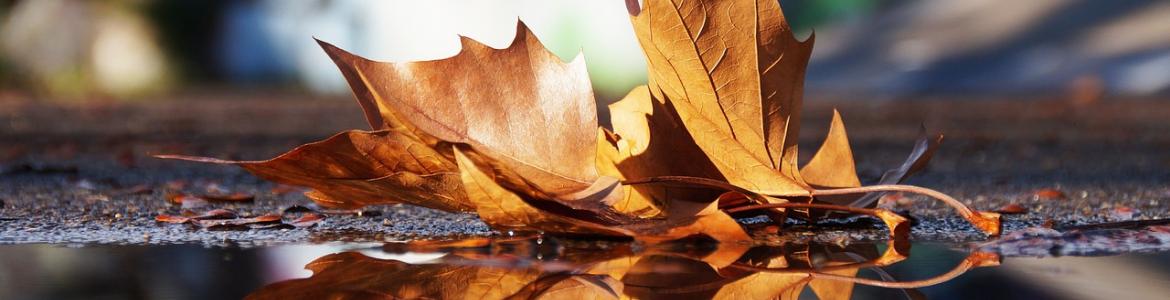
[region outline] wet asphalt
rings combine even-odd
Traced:
[[[155,222],[157,214],[178,214],[182,206],[166,201],[169,194],[199,194],[211,189],[255,195],[254,201],[243,203],[212,203],[203,209],[227,208],[248,216],[277,212],[291,206],[312,206],[310,202],[297,191],[258,179],[237,168],[153,159],[151,154],[176,153],[239,159],[266,159],[303,143],[322,139],[340,130],[365,128],[356,105],[345,99],[311,99],[292,94],[192,95],[155,103],[88,105],[62,105],[16,99],[0,100],[0,243],[101,244],[194,244],[247,247],[289,243],[379,241],[507,234],[494,232],[473,215],[449,213],[405,205],[386,205],[329,215],[325,221],[308,229],[205,229],[187,225]],[[1006,233],[1042,226],[1061,227],[1170,217],[1170,121],[1170,103],[1154,100],[1108,100],[1080,107],[1057,100],[936,99],[874,102],[824,100],[807,104],[801,147],[805,157],[815,149],[833,106],[843,112],[863,181],[876,179],[884,169],[898,164],[909,151],[920,122],[947,136],[929,169],[908,182],[945,192],[980,210],[995,210],[1013,202],[1027,211],[1003,217]],[[887,197],[885,206],[915,219],[911,237],[916,241],[949,243],[982,242],[987,239],[943,204],[909,196]],[[745,219],[762,243],[807,239],[844,243],[885,239],[887,234],[878,222],[853,220],[815,225],[793,224],[776,232],[753,224],[760,219]]]

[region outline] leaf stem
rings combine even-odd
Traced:
[[[956,199],[939,191],[923,187],[908,185],[893,184],[891,185],[878,185],[848,188],[817,190],[811,192],[813,196],[823,196],[861,194],[877,192],[890,192],[894,191],[921,194],[940,201],[952,207],[964,218],[971,222],[974,226],[990,236],[999,236],[1002,230],[999,213],[974,211]],[[782,197],[777,195],[768,195],[771,196]]]
[[[965,219],[978,229],[991,236],[1000,236],[1002,228],[999,214],[992,212],[974,211],[956,199],[936,190],[917,186],[896,184],[830,189],[763,194],[746,189],[721,180],[698,177],[684,176],[656,176],[636,180],[622,181],[626,185],[632,185],[660,183],[686,184],[719,189],[741,193],[758,203],[767,203],[765,197],[788,198],[802,198],[824,196],[865,194],[877,192],[904,192],[924,195],[943,202],[952,207]],[[848,206],[833,205],[823,207],[805,206],[809,208],[825,209],[874,215],[875,211]],[[780,208],[785,206],[766,206],[774,204],[761,204],[727,209],[728,213],[764,208]],[[744,207],[753,207],[748,210]]]

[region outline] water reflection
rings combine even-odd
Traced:
[[[431,261],[413,264],[395,260],[374,258],[358,252],[342,252],[321,257],[305,266],[314,273],[310,278],[288,280],[267,285],[251,294],[250,299],[322,298],[339,299],[380,297],[401,298],[473,299],[606,299],[627,298],[652,299],[795,299],[808,292],[821,299],[851,299],[855,284],[899,289],[906,298],[921,298],[921,294],[912,289],[945,282],[975,267],[999,265],[999,255],[977,251],[956,264],[952,270],[930,278],[913,279],[895,278],[881,269],[907,259],[909,247],[901,244],[858,244],[846,246],[810,244],[788,244],[776,246],[721,245],[694,241],[652,246],[615,242],[589,242],[561,239],[541,239],[536,237],[499,240],[479,239],[445,242],[417,242],[409,244],[387,244],[382,251],[397,253],[441,252],[446,254]],[[864,278],[858,274],[864,268],[878,274],[877,278]]]

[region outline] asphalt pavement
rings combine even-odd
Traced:
[[[341,130],[366,128],[357,104],[345,98],[310,98],[291,93],[236,93],[177,96],[151,102],[88,104],[54,104],[22,98],[0,100],[0,243],[103,244],[199,244],[249,247],[288,243],[403,240],[497,234],[472,215],[449,213],[405,205],[387,205],[329,214],[325,221],[309,228],[200,228],[190,225],[155,222],[159,214],[178,214],[183,208],[168,197],[212,193],[240,193],[255,197],[249,202],[211,202],[200,209],[226,208],[248,216],[276,213],[293,206],[313,206],[297,189],[262,181],[239,168],[153,159],[150,155],[167,153],[197,155],[234,159],[267,159],[303,143],[322,139]],[[1091,103],[1072,103],[1056,97],[1011,98],[922,97],[874,102],[850,99],[809,100],[803,113],[802,153],[806,158],[818,145],[834,106],[843,113],[863,182],[876,180],[884,169],[896,166],[909,152],[920,124],[947,136],[928,169],[908,182],[945,192],[980,210],[996,210],[1014,202],[1023,213],[1004,216],[1007,234],[1029,228],[1060,228],[1127,221],[1147,222],[1170,217],[1170,103],[1160,99],[1104,99]],[[887,196],[883,205],[915,219],[912,235],[916,241],[950,243],[983,242],[987,240],[944,205],[912,196]],[[881,240],[887,235],[880,224],[861,219],[815,225],[792,224],[778,231],[751,225],[762,242],[777,242],[794,238],[841,242]]]

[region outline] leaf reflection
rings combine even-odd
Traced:
[[[950,271],[931,278],[914,281],[898,281],[880,269],[907,259],[908,246],[893,243],[882,246],[867,244],[845,246],[810,244],[788,244],[780,246],[754,246],[691,241],[648,246],[623,242],[604,242],[526,237],[507,239],[476,239],[445,242],[423,241],[404,244],[387,244],[383,249],[388,252],[441,252],[447,255],[432,261],[415,264],[369,257],[357,252],[344,252],[321,257],[305,266],[314,273],[310,278],[289,280],[268,285],[251,294],[248,299],[323,298],[334,299],[394,298],[417,299],[796,299],[807,289],[821,299],[850,299],[856,284],[905,289],[908,298],[919,298],[921,294],[911,289],[945,282],[975,267],[998,265],[999,257],[995,254],[974,252]],[[872,269],[881,279],[860,278],[860,269]]]

